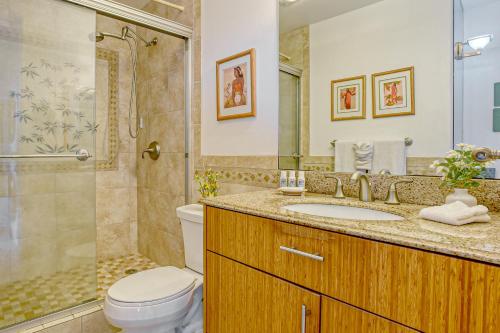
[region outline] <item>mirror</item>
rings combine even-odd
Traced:
[[[500,37],[500,23],[498,19],[500,12],[500,0],[479,1],[475,0],[454,0],[454,56],[455,60],[454,91],[454,139],[455,143],[466,142],[478,146],[482,146],[500,149],[500,61],[500,40],[494,37]],[[496,161],[495,165],[489,169],[487,177],[492,178],[500,178],[500,161]]]
[[[279,22],[280,28],[279,54],[280,64],[280,126],[279,163],[280,169],[294,169],[348,172],[359,170],[375,174],[388,169],[392,174],[421,175],[435,175],[429,166],[434,160],[443,156],[457,143],[464,142],[495,147],[493,139],[486,141],[474,140],[472,132],[484,136],[472,127],[470,136],[457,137],[456,132],[470,122],[465,120],[459,123],[453,118],[454,106],[459,99],[467,100],[467,92],[458,90],[454,80],[454,39],[454,6],[456,11],[457,4],[478,2],[470,0],[421,0],[280,0]],[[489,111],[489,119],[475,119],[491,129],[491,104],[484,112]],[[492,29],[479,29],[472,35],[495,33]],[[466,77],[461,89],[468,89]],[[477,80],[483,80],[482,75],[478,74]],[[500,2],[493,0],[482,3]]]

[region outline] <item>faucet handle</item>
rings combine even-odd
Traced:
[[[399,195],[398,194],[396,185],[402,183],[411,183],[414,181],[410,180],[399,180],[391,183],[386,197],[385,204],[394,205],[398,205],[401,203],[399,199]]]
[[[333,197],[337,199],[345,199],[345,196],[343,190],[343,185],[342,180],[338,177],[334,175],[325,175],[325,178],[331,178],[336,180],[336,188],[335,193]]]

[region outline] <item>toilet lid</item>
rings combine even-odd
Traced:
[[[167,298],[171,299],[183,294],[187,290],[194,287],[195,281],[194,276],[178,268],[169,266],[151,269],[133,274],[122,279],[111,286],[108,290],[108,296],[117,301],[130,303],[149,302]]]

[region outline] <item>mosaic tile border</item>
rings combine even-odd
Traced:
[[[118,167],[118,158],[117,160],[119,139],[118,134],[118,96],[119,74],[119,55],[117,51],[96,47],[96,59],[107,61],[108,65],[108,134],[108,141],[107,143],[109,154],[108,160],[96,160],[96,169],[100,171],[105,170],[116,170]]]

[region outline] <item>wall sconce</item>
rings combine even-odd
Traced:
[[[461,60],[465,58],[470,57],[481,55],[481,50],[485,48],[493,39],[493,35],[487,34],[488,35],[483,35],[470,38],[465,42],[459,42],[455,43],[454,54],[454,58],[457,60]],[[468,46],[475,51],[472,52],[465,52],[464,49],[465,46]]]

